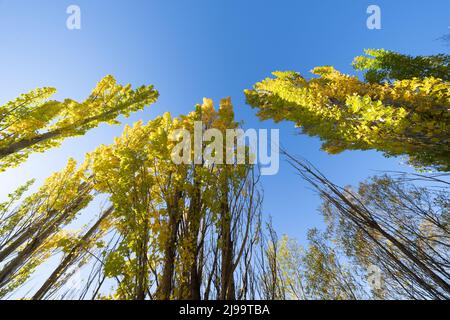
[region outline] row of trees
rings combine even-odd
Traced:
[[[36,299],[46,298],[62,285],[71,266],[87,264],[91,253],[101,264],[92,266],[100,283],[89,280],[86,290],[96,298],[143,299],[230,299],[256,297],[255,287],[250,286],[253,275],[250,266],[253,260],[252,253],[260,235],[262,195],[257,172],[252,165],[220,165],[205,162],[189,165],[175,165],[171,159],[173,148],[177,142],[173,135],[180,128],[194,132],[194,121],[202,121],[206,129],[213,128],[222,131],[237,127],[230,99],[222,100],[219,110],[215,111],[211,100],[205,99],[203,104],[197,106],[195,111],[185,116],[173,118],[168,113],[146,124],[139,122],[132,127],[126,127],[123,135],[110,145],[100,147],[88,155],[85,162],[79,166],[72,159],[64,170],[49,178],[39,191],[24,200],[22,205],[10,210],[12,202],[22,195],[27,186],[16,191],[9,202],[3,205],[4,211],[0,226],[1,234],[0,259],[3,263],[0,273],[0,293],[4,296],[25,282],[33,270],[53,253],[63,250],[63,257],[59,265],[32,297]],[[94,198],[105,196],[109,206],[89,228],[79,234],[68,234],[63,230]],[[105,279],[114,279],[115,291],[103,296],[99,290]]]
[[[137,122],[111,144],[98,147],[80,165],[70,159],[65,169],[52,175],[40,189],[28,196],[32,181],[14,191],[0,207],[0,298],[7,298],[26,284],[42,265],[55,265],[46,279],[39,282],[27,296],[34,299],[67,298],[103,299],[350,299],[382,298],[450,299],[449,245],[449,195],[445,174],[421,175],[384,175],[361,183],[356,190],[337,186],[306,161],[284,154],[293,167],[323,198],[321,211],[328,226],[326,230],[310,230],[305,247],[286,236],[279,237],[269,221],[262,213],[263,194],[257,166],[249,164],[220,164],[202,157],[191,164],[176,164],[171,160],[174,153],[194,159],[197,155],[194,141],[180,149],[180,129],[194,134],[196,121],[202,121],[203,130],[214,129],[225,135],[226,130],[238,128],[230,98],[222,100],[217,111],[209,98],[188,114],[174,118],[168,113],[147,123]],[[368,50],[367,55],[354,59],[355,69],[365,71],[364,80],[340,73],[331,67],[318,67],[312,71],[320,77],[307,80],[294,72],[278,72],[245,92],[249,104],[259,110],[260,119],[291,120],[307,134],[319,136],[324,142],[324,150],[334,153],[349,149],[377,149],[389,156],[407,156],[411,164],[420,169],[449,170],[449,149],[448,112],[450,104],[449,55],[413,57],[382,50]],[[134,89],[119,85],[109,75],[100,82],[86,101],[80,103],[67,99],[62,102],[48,100],[54,89],[38,89],[0,107],[0,170],[21,164],[33,152],[40,152],[59,145],[65,138],[82,134],[103,122],[118,123],[115,117],[139,110],[156,101],[158,94],[151,85]],[[211,141],[203,141],[200,154],[229,153],[236,155],[241,147],[235,139],[234,149],[214,150]],[[371,266],[380,268],[382,285],[372,288],[365,279]],[[73,291],[66,285],[78,268],[84,271],[83,287]],[[79,221],[91,221],[78,231],[67,231]],[[246,149],[247,160],[251,151]]]

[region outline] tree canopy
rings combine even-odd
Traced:
[[[365,81],[361,81],[358,77],[341,73],[331,66],[317,67],[311,71],[316,76],[308,80],[296,72],[273,72],[274,78],[268,78],[255,84],[253,89],[245,91],[247,101],[252,107],[257,108],[260,119],[272,119],[277,122],[285,120],[292,121],[306,134],[319,137],[323,142],[322,148],[332,154],[348,150],[365,150],[374,149],[382,152],[387,156],[407,156],[410,164],[418,168],[430,168],[443,171],[450,170],[450,143],[449,114],[450,100],[449,63],[450,59],[449,55],[423,56],[413,57],[383,50],[367,50],[368,55],[355,58],[353,65],[358,70],[364,70]]]
[[[116,119],[120,115],[128,116],[132,112],[141,110],[147,105],[154,103],[158,96],[158,92],[151,86],[143,86],[133,90],[130,85],[123,86],[116,83],[115,79],[110,75],[103,78],[85,101],[79,102],[68,98],[63,101],[49,100],[57,89],[48,87],[36,89],[0,106],[0,171],[4,171],[9,167],[14,167],[25,161],[32,152],[41,152],[58,146],[65,138],[83,135],[89,130],[96,127],[101,123],[117,124],[121,123]]]

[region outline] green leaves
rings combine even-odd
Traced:
[[[441,79],[445,81],[450,81],[450,55],[442,54],[427,56],[415,56],[405,55],[382,49],[367,49],[365,52],[366,56],[359,56],[354,59],[353,66],[356,70],[364,71],[366,81],[370,83],[381,83],[384,81],[393,82],[397,80],[404,80],[408,79],[432,77]]]

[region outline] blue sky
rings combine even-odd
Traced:
[[[386,159],[378,152],[345,152],[339,155],[330,156],[321,151],[318,139],[299,135],[292,123],[273,124],[269,121],[261,122],[254,116],[255,112],[245,104],[243,90],[277,70],[295,70],[305,74],[315,66],[332,65],[343,72],[352,72],[350,64],[354,56],[361,54],[364,48],[383,48],[410,54],[434,54],[450,50],[437,38],[450,32],[450,0],[420,1],[413,0],[369,1],[230,1],[164,1],[48,0],[44,1],[0,0],[0,105],[22,93],[41,86],[53,86],[58,89],[57,98],[84,99],[103,76],[113,74],[120,83],[154,84],[161,96],[157,103],[123,121],[126,125],[141,119],[147,121],[167,111],[175,115],[186,113],[204,97],[213,98],[217,103],[221,97],[232,96],[237,118],[243,121],[246,128],[279,128],[281,144],[292,153],[303,156],[312,162],[335,182],[342,185],[354,184],[382,170],[411,170],[399,159]],[[265,195],[264,212],[272,215],[277,230],[303,241],[308,228],[322,225],[322,219],[316,210],[320,203],[316,195],[308,188],[285,162],[282,160],[279,174],[262,178]],[[61,148],[34,155],[22,166],[0,174],[0,198],[28,179],[37,178],[37,186],[52,172],[64,167],[68,157],[82,160],[85,153],[102,143],[112,143],[113,137],[121,134],[123,127],[103,125],[82,137],[66,140]],[[82,29],[70,31],[66,27],[66,7],[76,3],[81,9]],[[382,30],[370,30],[366,29],[367,8],[371,3],[380,6],[382,14]]]

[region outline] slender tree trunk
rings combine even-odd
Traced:
[[[145,300],[145,296],[147,295],[148,285],[148,276],[149,272],[148,259],[147,257],[148,253],[148,233],[149,231],[148,220],[144,219],[145,223],[144,229],[144,233],[140,241],[140,248],[138,253],[137,251],[137,258],[138,268],[136,276],[137,276],[137,282],[136,293],[135,300]]]
[[[187,267],[188,273],[188,288],[182,289],[187,296],[183,297],[192,300],[200,300],[200,289],[201,285],[198,272],[198,240],[202,210],[201,197],[201,187],[200,178],[197,169],[198,165],[194,165],[194,189],[189,208],[187,220],[188,220],[188,232],[187,236],[190,242],[190,247],[192,251],[192,260],[188,262],[191,264]]]
[[[440,287],[448,294],[450,294],[450,284],[440,277],[424,263],[419,259],[417,258],[415,254],[405,247],[402,243],[385,231],[377,224],[375,222],[375,229],[379,231],[382,235],[397,247],[406,257],[420,268],[426,274]]]
[[[157,299],[162,300],[169,300],[171,295],[173,278],[175,263],[176,248],[177,240],[177,236],[180,220],[179,204],[178,203],[182,196],[182,192],[176,192],[174,197],[173,202],[168,204],[168,213],[169,217],[168,228],[168,233],[169,237],[164,247],[164,254],[163,271],[158,290],[157,295]]]
[[[235,300],[235,293],[233,271],[233,243],[231,235],[231,214],[229,209],[228,198],[228,187],[226,179],[222,188],[221,211],[221,289],[220,300]]]

